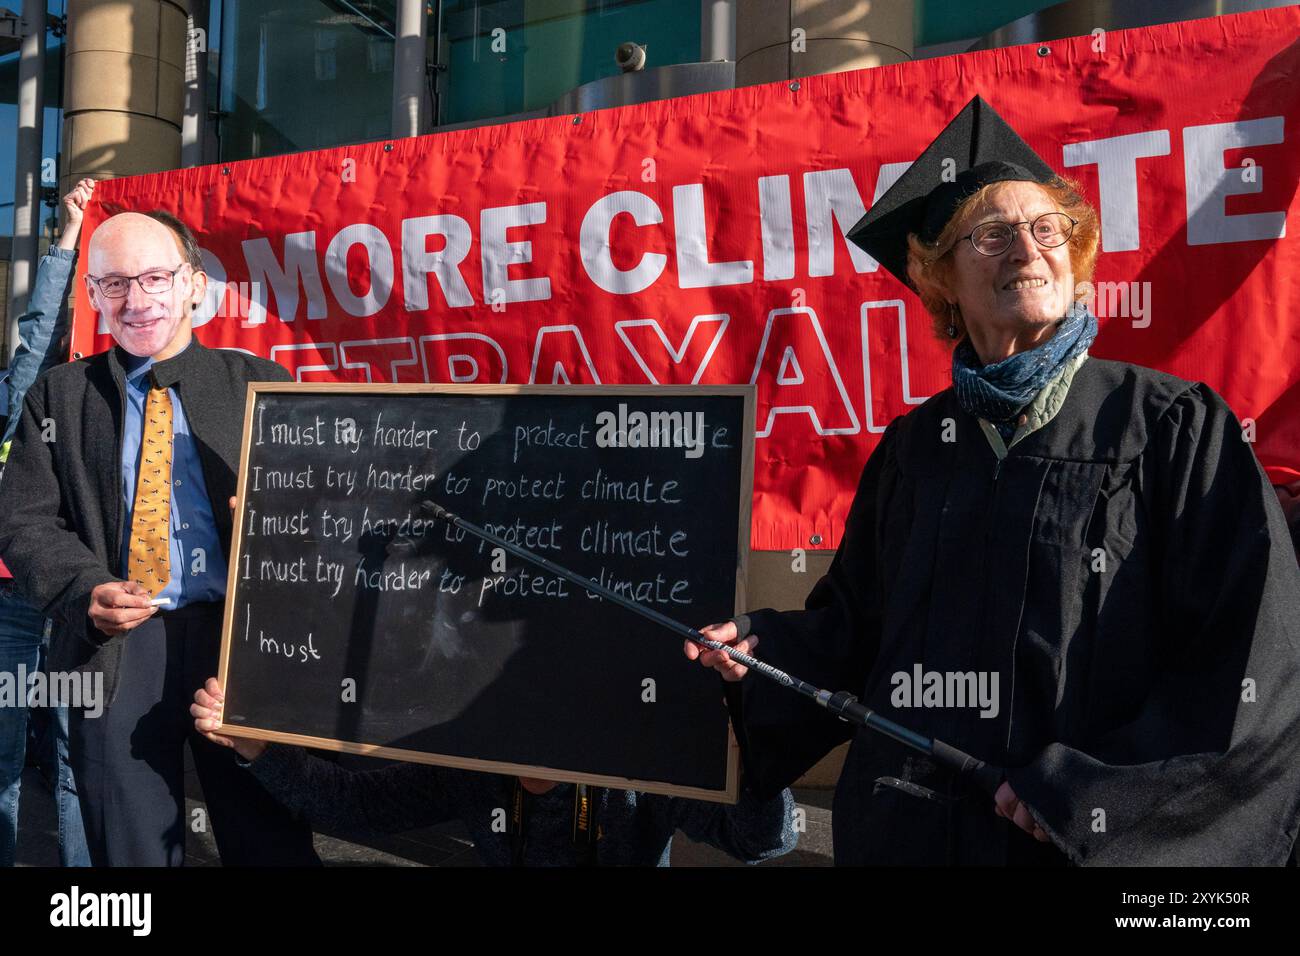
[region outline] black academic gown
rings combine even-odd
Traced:
[[[991,800],[891,739],[849,726],[801,696],[752,675],[730,694],[748,782],[762,793],[777,793],[843,740],[853,740],[834,800],[834,856],[844,864],[1282,864],[1295,841],[1300,807],[1300,574],[1278,503],[1232,412],[1211,388],[1134,365],[1088,358],[1078,370],[1056,418],[1015,445],[1000,464],[975,419],[961,410],[950,388],[890,425],[863,472],[838,554],[800,612],[753,611],[759,657],[823,688],[851,691],[883,715],[1001,766],[1053,842],[1043,845],[993,813]],[[900,707],[898,674],[919,665],[926,671],[998,674],[997,717],[983,718],[975,707]],[[936,795],[922,798],[876,781],[894,777]]]

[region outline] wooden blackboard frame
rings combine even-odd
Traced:
[[[595,397],[660,397],[676,395],[695,397],[740,396],[743,400],[744,439],[741,444],[737,561],[734,614],[747,609],[745,592],[749,562],[757,392],[753,385],[602,385],[556,386],[539,385],[253,382],[248,385],[236,496],[218,676],[223,688],[228,688],[230,654],[235,625],[234,616],[243,538],[243,522],[254,409],[258,395],[277,393],[314,394],[402,394],[557,395],[570,394]],[[649,792],[734,805],[739,797],[739,748],[729,717],[725,789],[715,790],[643,780],[401,749],[387,746],[267,730],[249,726],[222,723],[216,733],[344,753],[380,757],[453,768]]]

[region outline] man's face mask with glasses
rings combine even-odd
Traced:
[[[99,277],[89,276],[104,297],[116,299],[128,296],[132,282],[136,282],[144,293],[152,295],[171,291],[176,276],[188,263],[183,263],[174,270],[156,269],[134,276],[108,275]]]
[[[113,271],[96,276],[87,275],[88,283],[97,295],[92,295],[92,302],[100,313],[117,343],[128,352],[139,357],[156,356],[176,340],[182,323],[188,324],[189,319],[186,306],[191,272],[187,262],[173,268],[156,267],[136,274]]]
[[[93,230],[88,241],[85,284],[91,307],[100,314],[100,331],[107,330],[122,349],[136,356],[165,360],[185,348],[191,339],[191,312],[206,291],[206,275],[187,260],[179,237],[163,223],[139,213],[125,212],[108,217]]]

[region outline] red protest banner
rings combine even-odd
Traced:
[[[836,546],[861,467],[889,421],[949,384],[948,355],[915,296],[842,236],[970,97],[980,93],[1054,168],[1077,179],[1101,212],[1103,240],[1094,290],[1102,332],[1091,351],[1207,382],[1228,399],[1275,484],[1300,479],[1300,255],[1285,223],[1295,210],[1300,154],[1286,138],[1300,120],[1300,9],[1289,7],[773,84],[589,113],[129,178],[102,184],[87,217],[87,237],[109,210],[164,208],[182,217],[198,235],[213,282],[195,326],[203,343],[271,357],[305,380],[393,382],[756,383],[759,392],[752,544],[775,549]],[[105,332],[79,320],[73,349],[88,353],[111,344]],[[92,314],[79,283],[78,315]]]

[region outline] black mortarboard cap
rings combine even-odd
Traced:
[[[1055,171],[978,95],[962,109],[904,173],[848,233],[848,239],[864,249],[884,267],[910,287],[914,287],[907,273],[908,233],[915,233],[928,243],[935,240],[963,200],[989,183],[1021,179],[1045,184],[1058,177]],[[950,158],[956,167],[944,164]],[[943,179],[947,170],[951,181]]]

